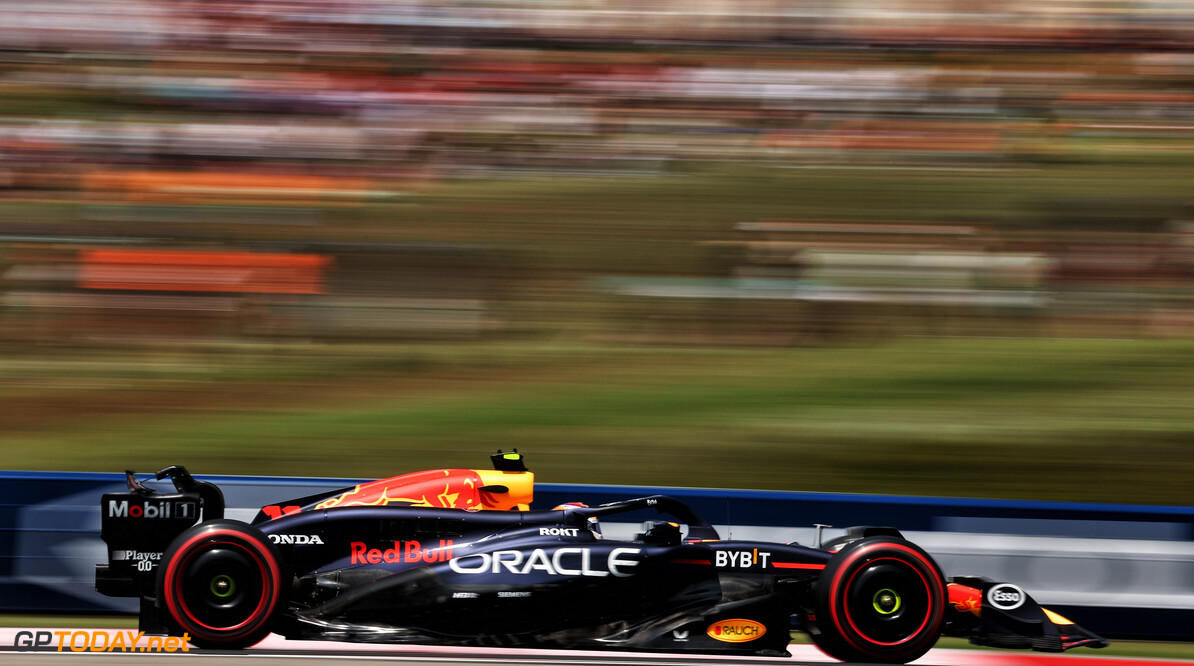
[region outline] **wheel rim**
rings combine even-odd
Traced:
[[[892,558],[880,558],[871,561],[854,573],[844,587],[844,607],[849,625],[863,638],[873,644],[887,646],[899,645],[919,637],[929,621],[933,605],[929,583],[923,573],[903,560]]]
[[[211,591],[214,596],[223,599],[227,598],[234,594],[236,590],[236,580],[225,574],[219,574],[212,579],[211,584]]]
[[[882,615],[891,615],[899,611],[902,606],[902,598],[897,591],[885,588],[876,592],[873,598],[872,605],[876,612]]]
[[[196,549],[186,559],[186,566],[181,567],[180,599],[187,615],[204,628],[225,631],[233,631],[253,622],[260,615],[267,589],[263,582],[264,570],[256,555],[241,544],[228,542],[213,542]]]

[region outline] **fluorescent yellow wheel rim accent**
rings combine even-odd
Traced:
[[[891,615],[897,612],[902,605],[902,599],[898,593],[890,589],[885,588],[876,592],[873,598],[873,607],[880,615]]]

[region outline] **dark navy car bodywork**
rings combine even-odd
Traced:
[[[103,496],[103,539],[108,543],[109,563],[97,565],[96,586],[104,594],[141,598],[140,627],[148,633],[186,633],[201,648],[239,648],[252,645],[271,632],[290,638],[396,643],[638,650],[786,656],[792,628],[806,631],[824,652],[846,661],[901,663],[919,658],[944,634],[969,637],[973,643],[1054,651],[1107,642],[1040,606],[1017,586],[974,577],[946,579],[930,556],[891,528],[853,528],[845,537],[821,546],[721,539],[716,529],[686,505],[659,494],[592,507],[571,503],[548,510],[529,510],[531,477],[518,457],[498,453],[494,471],[433,470],[263,508],[251,524],[224,519],[220,489],[172,466],[157,475],[173,479],[177,494],[155,494],[128,475],[129,492]],[[602,519],[649,516],[633,539],[602,538]]]
[[[716,531],[698,518],[682,537],[678,524],[661,521],[632,541],[606,541],[588,527],[590,518],[654,506],[665,513],[684,506],[665,496],[641,498],[607,507],[511,513],[481,512],[463,515],[456,510],[352,507],[286,516],[257,525],[292,566],[297,596],[308,601],[308,607],[294,613],[288,634],[309,638],[464,644],[536,645],[546,647],[614,647],[667,650],[700,648],[703,652],[787,653],[791,587],[811,584],[832,556],[826,551],[796,545],[718,541]],[[722,631],[742,631],[745,635],[713,638],[706,628],[722,620],[749,620],[759,625],[722,625]]]

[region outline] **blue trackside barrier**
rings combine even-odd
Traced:
[[[1144,506],[737,490],[536,484],[534,508],[549,509],[564,502],[579,501],[590,505],[654,494],[668,494],[687,503],[716,526],[725,538],[814,543],[819,536],[827,541],[854,524],[894,526],[937,558],[947,576],[977,574],[1022,585],[1042,604],[1109,638],[1194,640],[1194,507]],[[123,474],[44,472],[0,472],[0,612],[108,613],[136,611],[136,599],[106,597],[94,591],[94,564],[107,560],[100,534],[100,495],[125,489]],[[357,484],[364,479],[198,476],[221,487],[225,495],[228,517],[249,521],[261,506]],[[607,537],[628,537],[640,529],[637,522],[602,523]],[[652,519],[646,512],[629,520]],[[146,484],[168,489],[168,482]]]

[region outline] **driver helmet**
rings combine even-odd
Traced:
[[[663,521],[654,521],[649,527],[640,537],[644,543],[655,545],[679,545],[682,535],[680,526],[677,522]]]
[[[588,517],[586,523],[587,528],[594,538],[599,540],[603,538],[599,521],[596,517]],[[553,510],[569,511],[576,508],[589,508],[586,504],[579,502],[568,502],[555,506]]]

